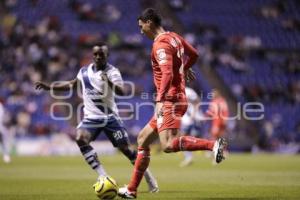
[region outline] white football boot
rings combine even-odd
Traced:
[[[3,154],[3,159],[4,163],[10,163],[11,161],[11,159],[9,155],[5,154],[4,156]]]
[[[225,159],[223,152],[224,154],[224,148],[225,148],[227,144],[225,139],[223,138],[218,138],[215,142],[213,149],[214,159],[215,162],[218,163],[222,162],[223,159]]]
[[[136,192],[132,192],[128,190],[127,186],[126,185],[123,187],[119,188],[118,192],[118,196],[122,197],[120,198],[129,199],[136,199],[137,197],[137,196]]]

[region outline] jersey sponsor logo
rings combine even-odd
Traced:
[[[103,97],[103,93],[100,92],[95,89],[91,89],[87,88],[85,89],[85,93],[89,98],[93,99],[97,99]]]
[[[156,51],[157,55],[159,64],[163,64],[167,62],[167,57],[165,49],[159,49]]]
[[[177,46],[177,42],[173,37],[170,41],[171,45],[176,48]]]

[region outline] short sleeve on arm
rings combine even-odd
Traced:
[[[115,68],[116,69],[111,70],[111,73],[108,74],[108,77],[110,81],[116,85],[123,86],[124,82],[122,78],[121,74],[119,70]]]

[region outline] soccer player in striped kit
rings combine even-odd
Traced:
[[[82,67],[79,71],[76,78],[70,81],[65,81],[59,84],[50,85],[43,82],[36,82],[36,89],[60,91],[68,90],[76,88],[78,84],[81,84],[84,108],[84,117],[77,128],[76,142],[80,150],[86,161],[90,166],[94,170],[98,173],[99,177],[108,175],[99,160],[96,152],[90,144],[90,142],[95,140],[101,132],[104,132],[113,145],[113,146],[117,148],[134,164],[137,156],[137,152],[129,148],[129,142],[128,135],[118,114],[118,110],[115,101],[115,93],[119,95],[123,95],[123,81],[119,70],[115,67],[107,62],[108,54],[108,47],[104,44],[100,44],[93,47],[93,58],[94,62]],[[150,192],[158,192],[158,186],[156,180],[148,169],[145,174],[145,178]]]

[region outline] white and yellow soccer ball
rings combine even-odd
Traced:
[[[93,185],[94,190],[96,194],[100,199],[104,200],[109,200],[113,199],[117,196],[118,188],[116,181],[111,177],[107,176],[103,177],[98,178],[97,182]]]

